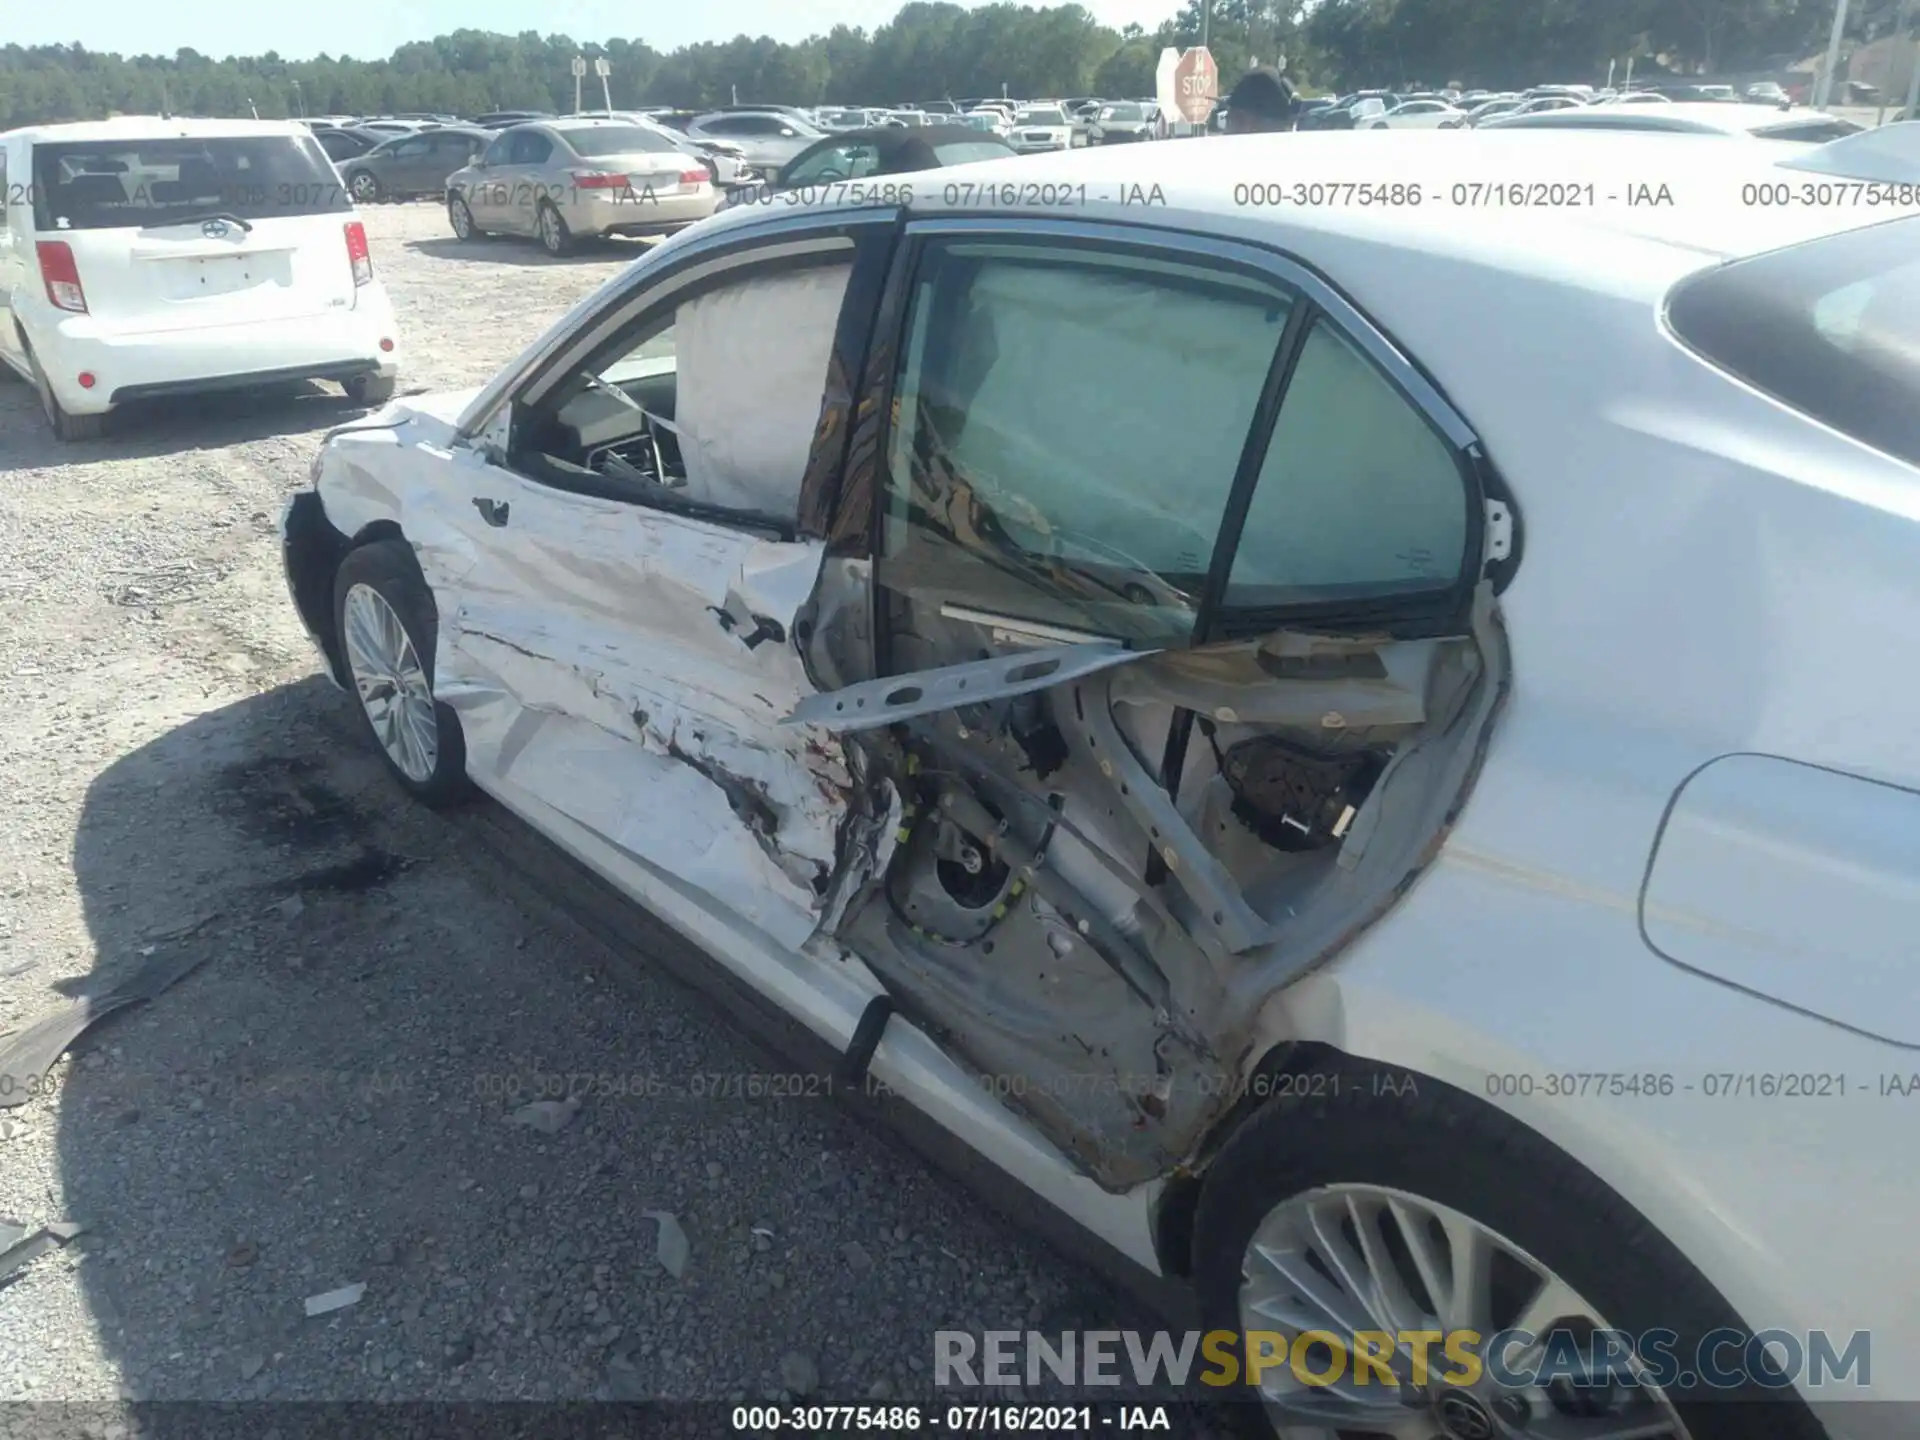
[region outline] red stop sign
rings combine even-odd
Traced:
[[[1174,73],[1175,104],[1182,118],[1189,123],[1200,124],[1206,121],[1217,104],[1219,75],[1217,65],[1206,47],[1195,47],[1186,51],[1178,60]]]

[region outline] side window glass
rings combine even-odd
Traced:
[[[824,400],[830,355],[852,266],[842,264],[765,268],[734,277],[643,315],[515,428],[515,466],[552,484],[578,484],[640,502],[691,506],[792,523]]]
[[[1469,493],[1451,447],[1369,358],[1330,322],[1320,319],[1309,333],[1282,404],[1230,574],[1225,604],[1236,611],[1363,599],[1390,599],[1452,589],[1461,576],[1469,532]]]
[[[833,145],[824,148],[797,165],[788,177],[791,183],[800,184],[827,182],[852,178],[850,156],[857,148],[841,145]]]
[[[915,292],[890,447],[880,578],[895,593],[912,594],[932,583],[955,603],[1021,619],[1154,645],[1187,643],[1237,466],[1285,324],[1289,300],[1269,282],[1197,264],[1076,248],[956,241],[929,248]]]
[[[485,150],[483,160],[487,165],[500,165],[509,163],[515,139],[514,135],[508,134],[496,138]]]

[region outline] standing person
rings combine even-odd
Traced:
[[[1226,133],[1230,135],[1295,130],[1299,106],[1293,88],[1278,71],[1270,67],[1260,67],[1246,72],[1235,85],[1227,100]]]

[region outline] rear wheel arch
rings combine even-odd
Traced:
[[[1210,1133],[1198,1176],[1166,1194],[1156,1220],[1183,1222],[1182,1232],[1156,1236],[1166,1260],[1169,1241],[1180,1241],[1171,1257],[1197,1293],[1206,1326],[1233,1328],[1226,1296],[1240,1274],[1239,1243],[1249,1216],[1265,1205],[1327,1183],[1381,1183],[1448,1204],[1521,1245],[1606,1313],[1608,1322],[1640,1335],[1669,1328],[1679,1335],[1678,1356],[1722,1327],[1753,1335],[1755,1326],[1660,1226],[1600,1176],[1548,1137],[1483,1098],[1428,1075],[1312,1043],[1284,1043],[1262,1057],[1252,1076],[1295,1077],[1295,1086],[1248,1083],[1261,1097],[1239,1105]],[[1698,1439],[1810,1440],[1825,1433],[1792,1383],[1748,1384],[1708,1395],[1691,1372],[1669,1393]],[[1624,1267],[1595,1266],[1583,1236],[1612,1246]],[[1503,1182],[1500,1171],[1518,1171],[1530,1179],[1520,1190]],[[1764,1403],[1765,1429],[1750,1425]]]
[[[1211,1164],[1236,1133],[1287,1088],[1287,1082],[1336,1067],[1350,1069],[1367,1063],[1320,1042],[1280,1041],[1267,1050],[1251,1070],[1240,1098],[1204,1135],[1193,1159],[1172,1175],[1154,1205],[1153,1232],[1157,1256],[1165,1273],[1185,1278],[1192,1276],[1194,1227],[1200,1196]]]

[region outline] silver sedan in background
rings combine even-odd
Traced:
[[[719,200],[707,166],[652,128],[615,119],[581,118],[517,126],[501,134],[475,162],[447,180],[449,221],[456,236],[464,240],[500,233],[536,236],[551,255],[566,254],[581,238],[659,234],[709,217]]]

